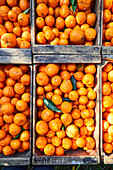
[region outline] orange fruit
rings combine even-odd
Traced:
[[[113,82],[113,70],[111,70],[108,74],[108,80],[111,82]]]
[[[60,146],[61,144],[61,139],[56,136],[55,136],[51,139],[51,143],[55,146]]]
[[[62,5],[59,12],[60,16],[60,17],[65,18],[69,15],[69,9],[67,5]]]
[[[11,147],[12,146],[5,146],[3,149],[3,154],[7,156],[12,155],[12,151],[13,151]]]
[[[66,137],[62,139],[62,147],[67,150],[68,149],[70,149],[72,145],[71,139],[67,137]]]
[[[83,119],[87,119],[90,118],[90,113],[88,109],[85,109],[81,111],[81,116]]]
[[[41,135],[43,135],[47,133],[48,131],[48,124],[44,121],[41,120],[37,122],[36,125],[36,132]]]
[[[0,140],[3,140],[6,136],[6,132],[4,130],[0,129]]]
[[[102,101],[103,106],[106,108],[107,108],[111,107],[113,103],[112,102],[112,98],[109,96],[103,96]]]
[[[64,155],[64,150],[62,146],[57,146],[55,150],[55,155],[60,156]]]
[[[12,140],[10,144],[11,148],[15,150],[19,149],[21,146],[21,141],[17,139],[13,140]]]
[[[108,143],[104,143],[103,146],[104,152],[109,154],[112,153],[113,147],[112,149],[112,145]]]
[[[48,156],[50,156],[54,154],[55,153],[55,149],[54,145],[50,144],[47,144],[44,148],[44,153]]]
[[[91,137],[86,137],[85,142],[86,142],[86,146],[84,146],[88,149],[86,150],[93,150],[95,147],[95,140]]]
[[[65,24],[67,28],[73,28],[75,26],[76,22],[76,20],[74,16],[72,15],[68,15],[65,19]],[[71,33],[70,30],[69,32]]]
[[[58,118],[56,118],[52,120],[49,122],[49,127],[51,130],[56,132],[59,131],[62,125],[62,123],[60,119]]]
[[[66,128],[66,133],[69,138],[77,138],[78,134],[79,134],[78,127],[76,125],[72,124],[70,125]]]
[[[69,93],[69,99],[73,101],[76,101],[78,98],[78,92],[74,90],[70,92]]]
[[[51,130],[49,130],[46,135],[48,138],[51,138],[55,136],[55,132]]]
[[[45,68],[45,72],[48,76],[52,77],[56,75],[58,73],[59,69],[57,65],[55,64],[47,64]]]
[[[46,122],[47,122],[51,121],[54,117],[54,112],[53,111],[48,109],[44,109],[41,113],[41,118]]]
[[[62,97],[59,95],[53,95],[52,98],[53,103],[56,105],[61,105],[62,101]]]
[[[68,93],[72,91],[72,84],[70,80],[63,80],[63,81],[60,86],[60,90],[64,93]]]
[[[108,129],[108,134],[113,137],[113,125],[111,125]]]
[[[13,136],[14,136],[18,135],[21,131],[21,127],[15,124],[16,123],[11,123],[13,124],[10,124],[9,129],[9,133]]]
[[[61,130],[60,130],[56,132],[56,135],[59,137],[57,138],[63,139],[66,135],[65,131]]]
[[[47,15],[49,11],[47,6],[43,3],[42,3],[38,4],[38,5],[36,9],[37,14],[39,17],[43,17],[43,18]]]
[[[43,86],[47,85],[49,81],[49,77],[44,73],[40,72],[42,73],[38,73],[36,79],[37,83],[42,86]]]
[[[71,111],[71,115],[73,119],[77,119],[81,117],[80,110],[75,108]]]
[[[20,141],[25,141],[25,142],[29,141],[30,137],[30,132],[28,131],[23,131],[20,136]]]
[[[72,116],[69,114],[62,114],[61,116],[61,120],[64,125],[67,126],[72,123]]]
[[[61,105],[61,109],[63,113],[70,113],[72,109],[72,104],[68,102],[64,101]]]
[[[42,149],[46,146],[47,142],[47,139],[44,137],[38,137],[36,140],[36,147],[40,149]]]
[[[83,148],[85,145],[85,139],[81,138],[78,138],[76,141],[77,146],[81,148]]]
[[[103,138],[104,142],[109,143],[111,143],[113,141],[112,136],[111,137],[108,133],[104,133],[103,136]]]

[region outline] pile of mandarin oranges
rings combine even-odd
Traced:
[[[7,156],[12,155],[17,151],[18,152],[24,152],[30,148],[30,70],[28,65],[16,65],[11,64],[7,65],[0,65],[0,154],[3,154],[2,153]]]
[[[93,132],[95,129],[95,121],[94,116],[95,118],[96,92],[94,89],[95,84],[96,66],[93,64],[42,64],[38,66],[37,71],[38,72],[36,76],[37,87],[36,91],[37,95],[36,106],[37,104],[37,110],[36,135],[37,133],[36,142],[36,147],[42,152],[49,156],[54,155],[60,156],[65,154],[64,152],[69,149],[74,150],[78,148],[82,148],[85,150],[91,150],[95,149],[95,141],[93,137]]]
[[[96,37],[96,30],[94,29],[96,21],[96,15],[92,11],[93,4],[93,0],[77,0],[77,6],[75,12],[73,9],[70,0],[36,0],[36,29],[37,27],[36,41],[38,44],[55,45],[88,45],[92,46]]]
[[[103,138],[103,148],[104,152],[108,154],[112,153],[113,149],[113,65],[112,63],[108,63],[103,67],[102,74],[102,96],[103,94],[102,101],[102,106],[103,118],[102,122]]]
[[[112,0],[103,0],[103,35],[102,39],[104,47],[105,46],[113,46],[113,4]]]
[[[31,47],[31,43],[30,24],[30,1],[28,0],[0,0],[0,47],[3,48],[19,48],[26,49]]]

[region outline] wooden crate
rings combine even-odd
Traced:
[[[27,151],[23,153],[16,152],[14,155],[10,156],[6,156],[2,154],[0,154],[0,166],[22,166],[22,165],[24,166],[29,165],[31,164],[31,160],[32,146],[32,78],[33,72],[32,67],[33,69],[32,65],[29,65],[30,69],[31,76],[30,87],[30,91],[31,89],[30,94],[30,150]]]
[[[106,59],[107,60],[102,60],[102,63],[100,69],[100,135],[101,133],[100,138],[100,146],[101,154],[101,158],[105,165],[106,164],[113,164],[113,153],[109,155],[106,154],[103,150],[103,142],[102,127],[102,69],[109,61],[110,63],[110,61]],[[113,63],[113,59],[111,62]]]
[[[97,16],[97,20],[95,26],[95,30],[96,28],[97,34],[96,39],[93,46],[86,46],[88,47],[81,45],[40,45],[36,43],[36,38],[35,38],[37,33],[36,24],[35,26],[36,14],[36,1],[34,0],[32,0],[32,36],[33,54],[54,54],[52,53],[57,54],[78,54],[76,55],[81,54],[81,55],[88,54],[100,54],[100,27],[101,23],[100,18],[100,4],[101,0],[95,0],[94,3],[93,11],[96,15]]]
[[[33,66],[33,147],[32,164],[35,165],[65,165],[82,164],[99,164],[100,160],[99,151],[99,75],[100,65],[96,64],[97,68],[97,72],[95,80],[96,82],[95,90],[97,93],[96,103],[95,112],[95,130],[93,134],[93,136],[96,142],[96,146],[95,150],[83,151],[85,150],[79,149],[78,149],[74,151],[70,150],[65,152],[65,155],[61,156],[47,156],[42,153],[37,149],[36,148],[35,142],[36,140],[36,134],[35,129],[36,123],[38,120],[37,115],[36,98],[36,86],[37,88],[36,82],[37,68],[40,64],[38,63]],[[61,63],[65,63],[64,61]]]
[[[32,42],[31,44],[31,48],[27,49],[13,48],[0,48],[0,60],[1,58],[1,56],[16,56],[14,55],[19,56],[27,56],[28,57],[32,55]],[[31,28],[32,18],[32,0],[30,0],[30,26]],[[32,38],[32,34],[31,32],[31,36]],[[1,64],[1,61],[0,62]]]
[[[101,50],[102,55],[107,55],[111,54],[112,56],[113,52],[113,46],[103,46],[102,43],[103,27],[103,0],[100,2],[102,3],[101,6],[101,42],[102,52]]]
[[[46,55],[33,55],[33,62],[34,64],[39,63],[101,63],[101,55],[61,55],[63,54],[59,55],[48,55],[44,54]]]

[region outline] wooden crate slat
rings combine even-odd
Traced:
[[[101,56],[99,55],[33,55],[33,63],[101,63]]]
[[[5,64],[3,63],[10,64],[8,63],[19,64],[32,64],[32,56],[31,55],[29,56],[25,56],[19,55],[21,56],[14,56],[16,55],[12,56],[2,56],[4,55],[0,56],[0,63],[3,64],[1,63]]]

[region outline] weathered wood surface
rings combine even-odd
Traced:
[[[32,0],[32,30],[31,28],[32,34],[32,44],[33,46],[32,50],[33,54],[54,54],[52,53],[57,54],[83,54],[81,55],[88,54],[100,54],[100,48],[101,50],[100,43],[101,38],[100,40],[101,35],[100,30],[101,26],[100,13],[100,8],[101,0],[95,0],[94,6],[93,9],[93,13],[94,11],[97,17],[96,24],[95,23],[95,28],[97,32],[97,34],[96,39],[94,43],[94,46],[90,46],[74,45],[40,45],[36,43],[36,39],[37,29],[35,24],[36,16],[36,1],[34,0]]]
[[[106,154],[103,149],[103,142],[102,127],[102,87],[101,89],[102,85],[102,68],[110,61],[106,60],[102,60],[102,63],[100,69],[100,145],[101,153],[100,151],[101,155],[101,158],[105,165],[106,164],[113,164],[113,153],[109,155]]]
[[[101,63],[101,55],[33,55],[33,63]]]
[[[102,55],[112,55],[113,53],[113,46],[102,46]]]
[[[33,102],[32,98],[33,94],[32,93],[32,88],[33,90],[32,84],[33,80],[32,82],[33,69],[31,64],[30,66],[29,64],[31,77],[30,84],[30,149],[27,151],[22,153],[16,152],[14,155],[10,156],[6,156],[2,154],[0,154],[0,166],[22,166],[29,165],[31,164],[31,160],[32,146],[32,110],[33,112],[32,105],[32,100]]]
[[[36,82],[37,66],[41,64],[35,64],[33,68],[33,149],[32,164],[35,165],[65,165],[82,164],[97,164],[100,162],[99,149],[99,73],[100,67],[97,63],[97,72],[95,80],[95,83],[96,85],[94,89],[97,93],[96,103],[95,112],[95,130],[93,134],[94,140],[95,138],[96,146],[95,150],[90,151],[92,150],[84,151],[83,149],[79,149],[72,151],[70,150],[65,152],[65,155],[61,156],[47,156],[45,155],[37,149],[36,148],[35,142],[36,140],[36,134],[35,130],[36,122],[38,121],[37,114],[36,99],[37,99],[36,94],[36,86],[37,88]]]
[[[20,56],[29,56],[33,54],[31,53],[32,52],[30,47],[30,49],[26,49],[14,48],[0,48],[0,56],[15,56],[13,55]]]
[[[54,157],[56,156],[48,157],[50,156],[41,157],[41,156],[39,157],[35,156],[37,157],[33,156],[32,159],[33,166],[34,165],[70,165],[81,164],[85,164],[83,165],[88,164],[98,164],[99,162],[99,158],[100,160],[99,156],[92,157],[88,156],[61,156],[57,157],[59,156]]]
[[[33,50],[33,54],[54,54],[52,53],[57,54],[80,54],[82,55],[87,54],[91,55],[89,54],[100,54],[100,47],[98,46],[86,46],[80,45],[82,46],[77,45],[79,46],[75,45],[77,46],[73,45],[34,45]]]
[[[6,64],[4,63],[9,64],[9,63],[18,64],[32,64],[32,55],[28,56],[29,55],[25,56],[19,55],[21,56],[17,55],[19,56],[14,55],[12,56],[13,55],[9,56],[8,55],[4,56],[3,55],[1,56],[0,57],[0,63],[3,64],[1,63]]]
[[[113,59],[113,55],[102,55],[102,59],[104,60],[111,61],[112,63]],[[113,53],[112,52],[112,54],[113,54]]]

